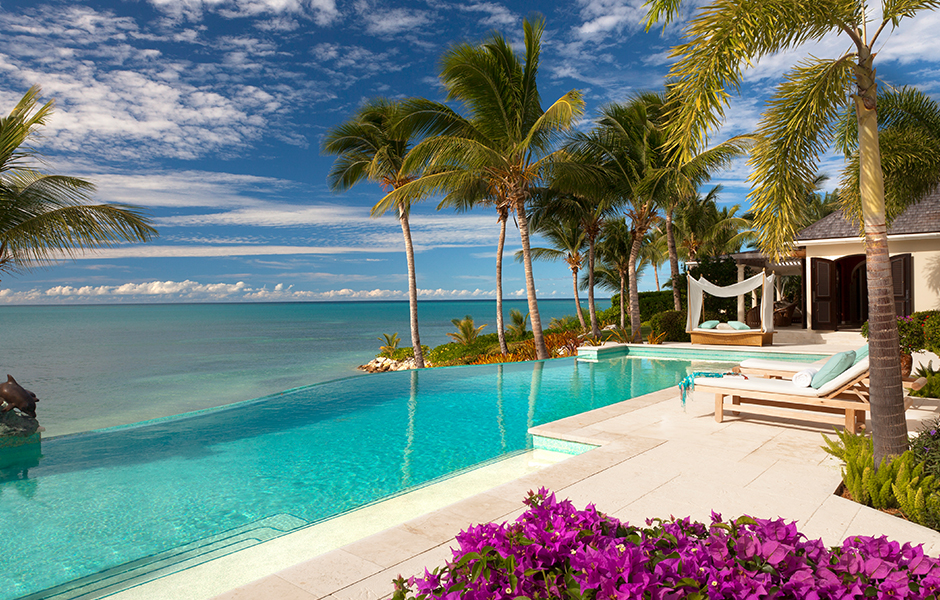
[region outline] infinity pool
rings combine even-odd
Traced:
[[[590,363],[565,360],[391,373],[333,381],[219,409],[139,425],[44,440],[40,456],[0,464],[0,514],[4,514],[4,566],[0,573],[0,599],[79,597],[96,589],[95,580],[134,570],[138,577],[183,560],[227,552],[297,529],[472,466],[532,447],[527,428],[675,385],[692,370],[725,370],[731,363],[692,363],[685,360],[621,357]]]

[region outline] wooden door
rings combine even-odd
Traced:
[[[838,286],[836,265],[834,261],[818,258],[811,258],[811,292],[812,314],[812,329],[817,330],[836,330],[838,323]]]
[[[909,316],[913,311],[912,284],[912,254],[905,254],[891,257],[891,271],[893,282],[893,291],[896,315],[899,316]]]

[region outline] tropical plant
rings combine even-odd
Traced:
[[[446,334],[457,343],[466,346],[472,345],[478,335],[487,325],[485,324],[478,327],[475,326],[473,317],[467,314],[464,319],[452,319],[452,323],[458,328],[456,332]]]
[[[877,121],[878,94],[874,68],[875,48],[881,34],[920,12],[940,7],[939,0],[883,1],[879,21],[868,28],[869,11],[864,0],[819,1],[799,0],[783,5],[776,3],[733,4],[717,0],[697,9],[686,30],[685,42],[673,50],[674,61],[667,82],[673,109],[666,128],[669,147],[683,157],[704,146],[710,131],[720,123],[730,96],[727,89],[738,90],[744,69],[769,55],[835,34],[846,34],[851,50],[834,59],[811,57],[798,63],[778,86],[761,119],[749,161],[755,186],[749,197],[755,211],[760,249],[776,258],[790,254],[801,218],[807,186],[814,176],[819,157],[833,139],[838,112],[848,96],[854,99],[858,136],[860,202],[865,231],[872,361],[870,402],[876,466],[886,457],[900,455],[908,444],[888,250],[884,187]],[[680,14],[682,0],[648,0],[647,28],[674,20]]]
[[[654,333],[664,335],[663,341],[684,342],[688,342],[691,336],[685,331],[686,321],[686,315],[684,311],[664,311],[653,316],[650,320],[650,324]]]
[[[52,264],[62,255],[70,256],[81,249],[110,247],[122,242],[146,242],[156,236],[157,232],[139,208],[124,204],[89,204],[95,188],[92,183],[79,178],[41,173],[31,165],[33,159],[41,159],[37,152],[23,145],[36,134],[38,126],[46,125],[54,110],[54,100],[37,108],[40,88],[35,86],[29,89],[7,117],[0,118],[0,274],[22,272]]]
[[[666,235],[658,227],[647,233],[642,243],[640,249],[639,258],[641,267],[648,265],[653,268],[655,285],[657,292],[661,291],[660,281],[658,271],[662,264],[669,260]]]
[[[516,217],[522,246],[527,298],[537,356],[541,359],[549,358],[543,335],[532,268],[527,210],[532,191],[547,174],[547,167],[554,158],[553,143],[583,111],[583,100],[579,91],[572,90],[557,100],[546,110],[542,108],[536,82],[544,20],[539,17],[523,21],[525,55],[523,63],[504,36],[495,33],[481,45],[457,44],[444,54],[440,78],[447,92],[447,99],[459,101],[472,115],[465,119],[444,104],[421,100],[410,102],[409,117],[402,122],[415,124],[431,135],[415,148],[405,165],[428,165],[429,171],[422,177],[390,193],[382,202],[390,203],[440,192],[459,197],[466,194],[492,198],[497,206],[506,205]]]
[[[380,183],[384,190],[395,190],[415,179],[418,174],[415,168],[403,165],[417,133],[397,126],[401,116],[401,104],[380,98],[368,101],[348,120],[328,131],[323,139],[322,148],[325,153],[338,155],[327,178],[332,190],[345,190],[364,180]],[[408,276],[411,333],[416,368],[424,368],[425,364],[420,342],[417,308],[417,290],[413,246],[409,218],[412,202],[421,198],[410,196],[391,203],[381,201],[372,208],[373,217],[384,214],[394,206],[397,211],[404,239]]]
[[[511,309],[510,314],[510,324],[507,328],[507,331],[512,338],[517,339],[523,339],[527,333],[526,326],[528,318],[528,314],[523,315],[523,313],[517,309]]]
[[[533,230],[548,241],[554,247],[532,247],[530,251],[533,260],[557,261],[562,259],[567,264],[572,273],[576,313],[580,320],[583,332],[587,330],[583,314],[580,307],[580,300],[578,292],[578,274],[583,264],[586,241],[584,232],[580,228],[578,222],[568,219],[546,219],[540,215],[537,219],[534,215],[531,221]],[[516,251],[515,258],[520,263],[523,259],[523,251]]]
[[[398,349],[400,338],[397,332],[390,334],[382,334],[383,337],[377,338],[381,341],[385,342],[380,348],[379,356],[383,356],[389,358],[393,358]]]
[[[718,198],[723,188],[719,185],[713,187],[707,194],[688,197],[682,208],[676,221],[678,243],[688,261],[696,261],[702,257],[717,257],[739,251],[742,245],[752,238],[751,219],[737,215],[738,205],[719,208],[717,204]]]

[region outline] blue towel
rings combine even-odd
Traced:
[[[682,407],[685,407],[687,394],[694,391],[694,379],[697,377],[722,377],[723,373],[705,372],[693,372],[681,381],[678,385],[680,391]]]

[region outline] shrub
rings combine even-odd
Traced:
[[[940,311],[920,311],[908,316],[897,317],[897,324],[900,348],[903,352],[912,353],[927,350],[936,353],[940,353]],[[869,335],[869,324],[866,320],[861,327],[861,334],[867,339]]]
[[[924,340],[926,349],[936,354],[940,354],[940,311],[925,311],[926,317],[923,322],[923,328]]]
[[[911,451],[918,461],[925,463],[925,472],[929,475],[933,475],[936,479],[940,479],[940,418],[933,418],[922,423],[920,432],[916,436],[911,439]]]
[[[921,389],[912,391],[909,393],[913,396],[931,398],[940,398],[940,374],[931,374],[926,376],[927,382]]]
[[[686,342],[690,341],[690,336],[685,330],[687,318],[686,314],[682,311],[668,310],[653,316],[650,320],[650,325],[654,334],[658,335],[665,334],[664,341],[682,342]]]
[[[922,548],[878,538],[854,535],[840,546],[827,549],[820,540],[807,540],[791,522],[746,517],[726,522],[714,512],[709,526],[686,519],[652,520],[645,529],[632,526],[597,511],[592,504],[578,511],[569,500],[558,501],[544,487],[524,500],[529,509],[512,523],[474,525],[456,536],[457,547],[449,564],[416,578],[395,580],[394,600],[441,599],[494,600],[524,598],[583,599],[618,598],[691,599],[904,597],[936,600],[940,594],[940,561],[924,555]]]

